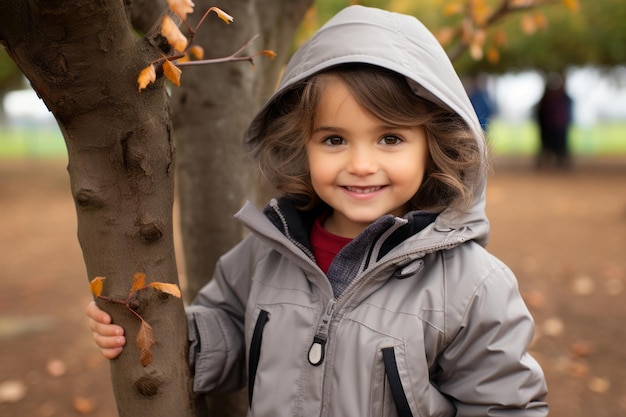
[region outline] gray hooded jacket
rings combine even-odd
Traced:
[[[336,297],[327,276],[316,265],[308,244],[308,232],[315,213],[299,213],[285,200],[273,200],[262,212],[248,202],[236,216],[253,232],[220,259],[213,278],[188,308],[195,392],[213,393],[248,387],[251,417],[316,416],[547,416],[546,387],[541,368],[527,352],[534,330],[533,321],[519,293],[515,277],[507,267],[484,249],[490,228],[484,212],[485,180],[478,185],[471,208],[462,214],[450,208],[435,216],[414,211],[403,218],[385,216],[373,224],[340,252],[328,271],[351,276],[349,285]],[[477,142],[484,148],[484,138],[470,102],[446,54],[429,31],[413,17],[357,6],[342,10],[294,55],[275,94],[252,122],[245,138],[249,145],[261,140],[271,105],[294,83],[327,68],[346,63],[366,63],[390,69],[406,76],[414,92],[460,114],[473,129]]]

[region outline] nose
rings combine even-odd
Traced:
[[[357,146],[352,148],[349,154],[349,160],[347,166],[347,171],[354,175],[363,176],[371,174],[376,172],[378,168],[378,164],[375,150],[365,146]]]

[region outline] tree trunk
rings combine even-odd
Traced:
[[[180,88],[173,90],[174,123],[176,130],[178,180],[177,184],[181,207],[181,228],[185,260],[187,296],[190,300],[211,278],[217,259],[241,240],[245,232],[243,227],[232,217],[247,199],[261,203],[265,200],[264,192],[260,192],[257,169],[249,160],[242,145],[243,132],[260,106],[274,91],[280,72],[289,57],[289,51],[296,30],[312,0],[197,0],[194,15],[197,20],[210,6],[217,6],[234,17],[234,23],[227,26],[216,19],[205,20],[195,40],[205,48],[207,58],[227,56],[243,45],[257,33],[261,36],[251,45],[249,53],[269,48],[278,54],[274,61],[264,57],[255,59],[255,69],[242,62],[184,68]],[[244,416],[247,408],[247,397],[244,392],[212,398],[208,401],[208,414],[223,417]]]
[[[67,145],[71,189],[77,211],[78,235],[89,279],[99,276],[106,276],[103,295],[124,300],[129,292],[133,275],[138,272],[146,273],[147,281],[178,283],[173,245],[172,216],[174,167],[170,110],[163,82],[158,82],[141,93],[137,91],[136,75],[157,55],[153,48],[133,35],[121,1],[84,0],[73,2],[53,0],[13,0],[0,3],[0,39],[10,55],[57,119]],[[137,311],[153,328],[157,344],[152,347],[153,362],[145,367],[140,364],[140,355],[134,341],[140,322],[129,310],[115,304],[99,302],[127,332],[128,343],[122,355],[111,363],[113,385],[120,416],[194,416],[187,359],[187,326],[181,299],[154,290],[143,291]]]

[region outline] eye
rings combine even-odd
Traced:
[[[381,138],[379,142],[380,143],[384,145],[395,145],[399,144],[404,141],[399,137],[394,135],[386,135],[382,137]]]
[[[346,143],[345,142],[342,137],[336,136],[332,136],[324,138],[323,143],[324,143],[330,146],[338,146]]]

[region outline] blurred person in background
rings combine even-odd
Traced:
[[[571,164],[570,155],[568,148],[568,133],[572,118],[572,101],[565,91],[565,81],[562,75],[557,73],[550,73],[547,78],[544,92],[536,108],[536,116],[539,128],[540,140],[540,145],[539,153],[537,157],[537,167],[542,168],[553,163],[559,168],[569,168]]]

